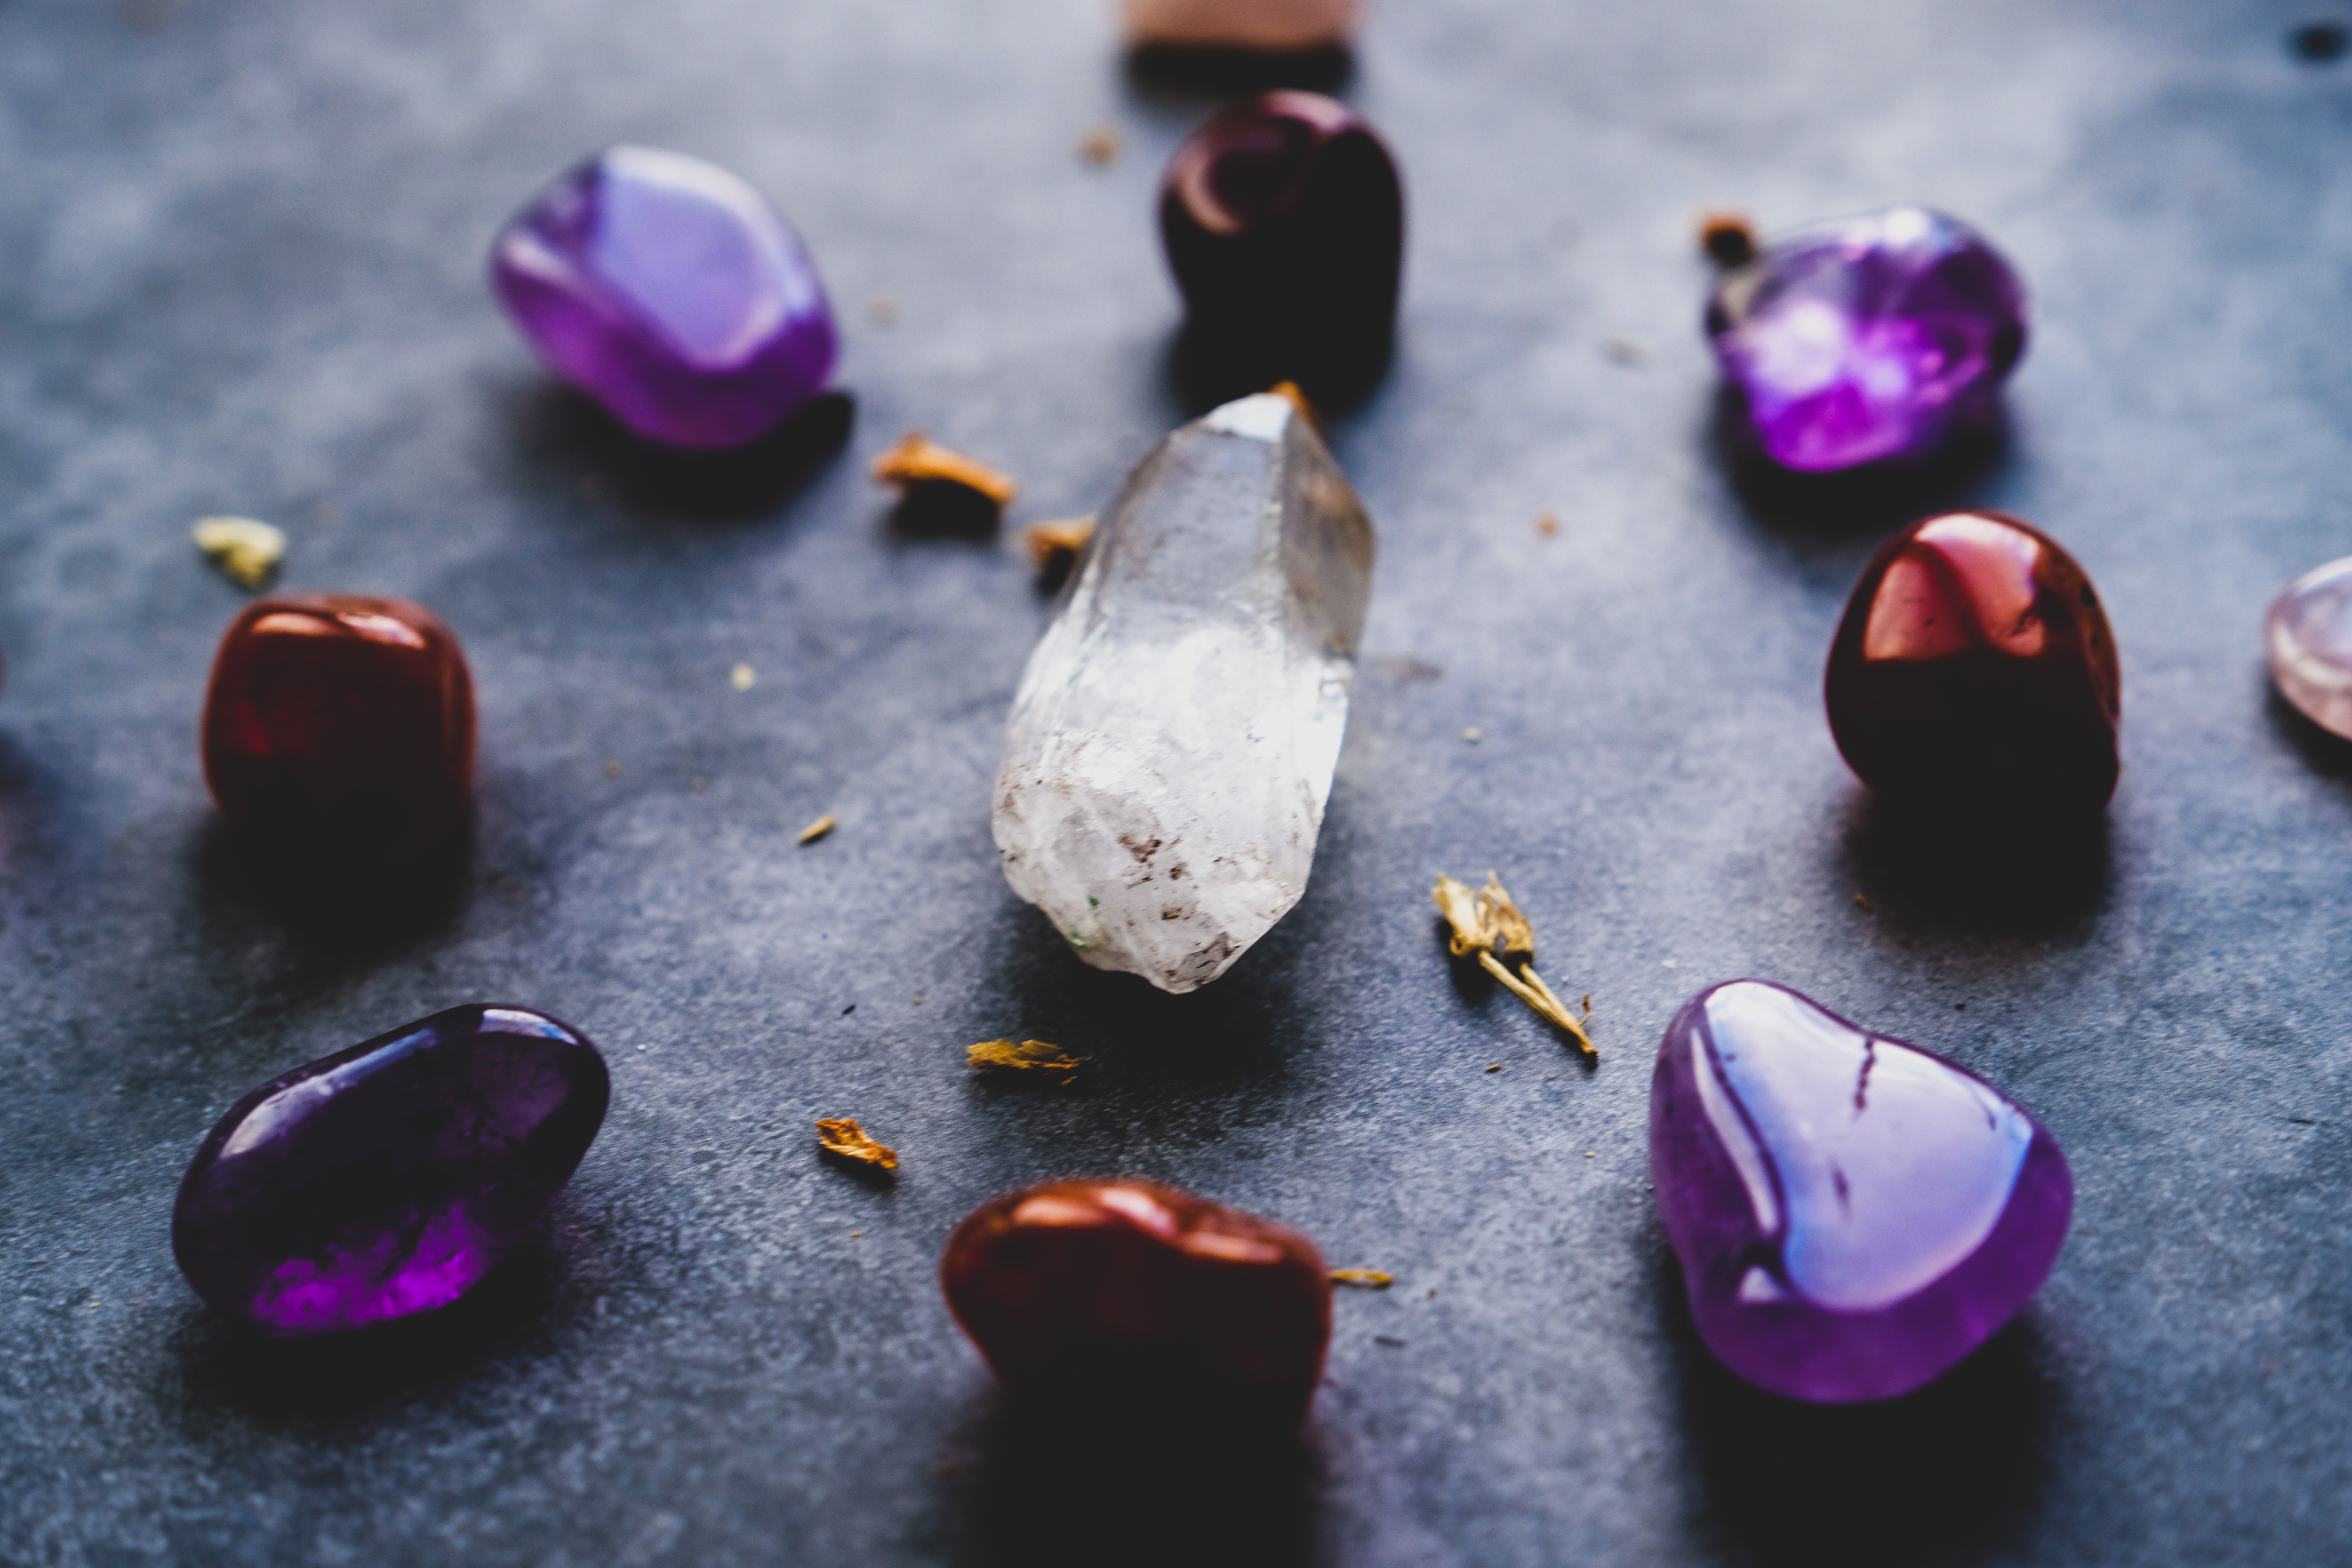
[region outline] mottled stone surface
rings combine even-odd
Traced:
[[[1057,616],[1033,653],[1015,696],[995,794],[994,831],[1009,883],[1045,914],[1087,963],[1140,975],[1167,992],[1191,992],[1220,976],[1304,896],[1344,731],[1375,549],[1370,519],[1308,420],[1289,397],[1262,393],[1226,405],[1170,436],[1137,468],[1098,524]]]

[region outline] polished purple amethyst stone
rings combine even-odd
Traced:
[[[1707,307],[1706,327],[1752,439],[1770,460],[1789,469],[1817,472],[1929,455],[1959,426],[1989,422],[2000,385],[2021,357],[2027,338],[2024,289],[2005,259],[1972,230],[1948,217],[1918,208],[1897,207],[1772,246],[1722,278]]]
[[[2011,1318],[2048,1277],[2068,1228],[2074,1197],[2069,1168],[2055,1141],[2027,1113],[1977,1077],[1918,1047],[1860,1029],[1779,984],[1747,979],[1716,985],[1686,1002],[1665,1033],[1652,1084],[1651,1160],[1655,1189],[1701,1338],[1733,1372],[1772,1393],[1825,1404],[1884,1399],[1909,1392],[1951,1368]]]
[[[604,1058],[585,1037],[547,1015],[523,1008],[474,1005],[449,1009],[288,1073],[246,1096],[214,1128],[184,1176],[173,1216],[173,1246],[181,1268],[198,1294],[220,1312],[280,1336],[335,1333],[445,1306],[460,1297],[536,1226],[594,1138],[607,1106],[610,1086]]]
[[[703,448],[736,446],[764,434],[823,389],[836,360],[836,328],[814,265],[793,230],[753,186],[723,168],[680,153],[625,145],[604,151],[554,182],[500,231],[491,252],[491,283],[514,321],[554,369],[597,398],[631,428],[658,442]]]

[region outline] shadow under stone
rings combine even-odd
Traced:
[[[855,420],[856,400],[845,391],[820,393],[766,435],[738,447],[714,450],[678,448],[650,441],[628,429],[590,396],[551,379],[522,398],[513,417],[519,447],[545,465],[586,475],[585,481],[635,513],[715,522],[748,521],[772,514],[845,446]]]
[[[1814,1405],[1766,1393],[1731,1374],[1704,1346],[1691,1323],[1679,1270],[1669,1253],[1660,1263],[1657,1286],[1676,1361],[1685,1440],[1718,1525],[1769,1568],[1904,1568],[1907,1564],[1957,1561],[2013,1531],[2032,1510],[2042,1475],[2055,1394],[2037,1366],[2038,1345],[2029,1319],[2015,1320],[1936,1382],[1900,1398],[1861,1405]]]
[[[414,942],[448,931],[462,911],[473,856],[473,823],[440,851],[396,866],[358,866],[305,845],[274,840],[236,829],[215,813],[200,830],[193,852],[196,900],[210,918],[227,913],[275,927],[304,958],[329,965],[370,963]]]
[[[2105,811],[2027,819],[1994,815],[1970,819],[1947,812],[1907,810],[1857,786],[1848,804],[1843,844],[1846,873],[1883,910],[1922,924],[1973,933],[2023,939],[2049,938],[2078,927],[2103,908],[2111,891],[2113,873],[2108,817]]]
[[[2294,749],[2306,765],[2315,772],[2345,784],[2352,784],[2352,742],[2322,728],[2287,700],[2265,672],[2263,680],[2265,690],[2265,703],[2274,729]]]
[[[1142,44],[1130,49],[1125,66],[1131,79],[1142,87],[1200,96],[1230,97],[1280,89],[1295,89],[1331,93],[1347,84],[1354,71],[1354,55],[1349,46],[1337,44],[1294,50],[1265,50],[1222,47]]]
[[[2001,466],[2012,445],[2004,406],[1996,399],[1958,420],[1948,437],[1932,453],[1914,460],[1879,462],[1837,472],[1810,473],[1781,468],[1758,450],[1741,392],[1727,384],[1718,388],[1711,421],[1711,437],[1727,480],[1752,519],[1779,534],[1817,543],[1839,543],[1869,534],[1885,532],[1927,517],[1969,508],[1977,487]]]
[[[1322,1465],[1311,1443],[1286,1426],[1205,1416],[1171,1417],[1159,1408],[1128,1407],[1116,1412],[1025,1404],[998,1394],[981,1415],[974,1439],[980,1456],[957,1486],[960,1546],[955,1560],[972,1568],[1301,1568],[1315,1558]]]

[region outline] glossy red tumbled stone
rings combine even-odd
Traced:
[[[469,815],[476,715],[469,671],[455,633],[431,611],[404,601],[341,595],[290,595],[257,600],[231,624],[215,662],[203,724],[203,759],[211,793],[232,825],[277,847],[371,865],[396,864],[441,849],[458,834]]]
[[[2112,795],[2118,775],[2119,670],[2114,639],[2095,593],[2082,568],[2053,539],[2021,520],[1987,510],[1935,517],[1906,529],[1876,555],[1855,588],[1832,646],[1825,682],[1829,722],[1843,754],[1863,780],[1888,799],[1980,811],[2036,813],[2098,808]]]
[[[950,1238],[941,1268],[949,1306],[1000,1377],[1016,1394],[1077,1402],[1098,1413],[1207,1415],[1294,1423],[1303,1415],[1319,1376],[1330,1331],[1331,1289],[1328,1270],[1311,1241],[1283,1226],[1158,1184],[1129,1179],[1051,1182],[995,1199],[969,1215]]]

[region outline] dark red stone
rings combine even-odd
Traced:
[[[469,671],[455,634],[433,612],[404,601],[340,595],[290,595],[257,600],[231,624],[215,658],[203,725],[203,758],[211,792],[232,825],[275,846],[368,865],[399,864],[443,848],[461,831],[469,814],[476,720]]]
[[[2114,639],[2095,593],[2081,567],[2050,537],[2019,519],[1991,510],[1932,517],[1904,531],[1877,554],[1854,589],[1831,652],[1825,696],[1832,731],[1848,763],[1888,800],[1986,814],[2045,814],[2096,809],[2109,800],[2117,780],[2120,680]]]
[[[1363,393],[1383,370],[1392,347],[1402,252],[1403,208],[1400,180],[1388,149],[1370,123],[1340,103],[1318,94],[1284,89],[1230,109],[1207,121],[1179,149],[1163,176],[1160,220],[1169,260],[1188,308],[1187,351],[1208,394],[1216,399],[1292,379],[1317,401],[1345,402]]]
[[[942,1264],[942,1283],[952,1311],[1010,1390],[1103,1414],[1203,1415],[1297,1425],[1319,1378],[1330,1331],[1331,1289],[1326,1266],[1310,1240],[1280,1225],[1155,1184],[1129,1180],[1050,1182],[995,1199],[969,1215],[949,1240]]]

